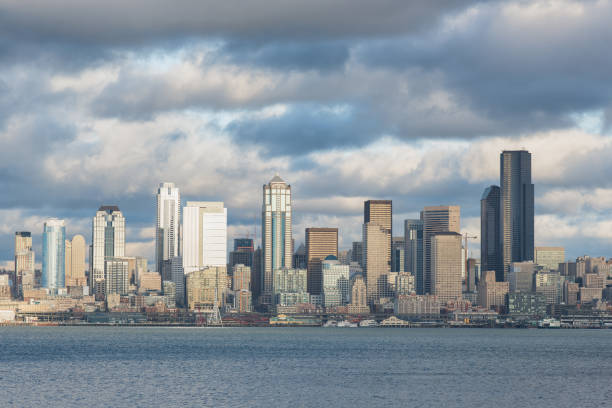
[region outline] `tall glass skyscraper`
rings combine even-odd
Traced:
[[[292,267],[293,244],[292,239],[292,217],[291,186],[277,175],[268,183],[263,186],[262,221],[262,257],[261,296],[260,303],[267,305],[272,304],[273,272],[278,269]]]
[[[502,248],[502,257],[504,274],[507,274],[509,265],[513,262],[532,261],[534,257],[534,186],[531,179],[531,154],[527,151],[522,150],[518,151],[503,151],[500,155],[501,218]]]
[[[504,271],[502,263],[501,220],[501,191],[499,186],[492,185],[486,188],[481,199],[481,263],[482,271],[495,271],[497,281],[504,281]]]
[[[105,258],[123,257],[125,254],[125,219],[117,206],[101,206],[92,220],[92,243],[89,260],[90,266],[90,289],[92,293],[100,295],[105,291]]]
[[[56,294],[59,288],[65,288],[65,221],[57,219],[49,219],[44,224],[43,230],[42,263],[42,286],[49,289],[50,293]]]
[[[166,182],[160,184],[157,190],[156,197],[157,218],[156,229],[156,267],[158,272],[167,280],[170,274],[170,261],[175,257],[180,256],[179,233],[181,209],[180,192],[178,188],[172,183]]]
[[[425,294],[424,289],[423,258],[424,253],[423,240],[423,221],[419,219],[408,219],[404,221],[405,247],[405,252],[404,271],[409,272],[415,277],[416,285],[416,290],[418,294]]]

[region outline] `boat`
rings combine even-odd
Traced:
[[[369,319],[365,320],[363,320],[359,323],[359,327],[378,327],[378,323],[375,320]]]
[[[334,320],[329,320],[322,326],[327,328],[332,327],[338,327],[338,322]]]
[[[337,323],[337,327],[342,327],[355,328],[359,326],[355,323],[351,322],[347,320],[344,320]]]
[[[543,319],[538,322],[538,328],[559,328],[561,327],[561,323],[560,321],[553,318],[546,318],[548,319]]]

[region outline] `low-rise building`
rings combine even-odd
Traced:
[[[438,299],[435,295],[400,295],[395,299],[394,308],[394,314],[401,316],[426,317],[439,317],[440,313],[440,303]]]
[[[508,293],[507,298],[507,302],[508,314],[520,316],[530,316],[534,317],[546,315],[546,296],[540,293],[524,292],[517,292],[513,293]]]

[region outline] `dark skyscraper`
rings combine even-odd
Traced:
[[[502,249],[502,258],[504,274],[507,274],[508,267],[511,262],[529,261],[534,259],[534,186],[531,179],[531,155],[528,151],[522,150],[520,151],[505,151],[501,153],[500,158],[501,217]]]
[[[502,264],[501,215],[501,191],[499,186],[492,185],[486,188],[481,199],[481,261],[482,271],[488,271],[492,270],[496,272],[496,281],[504,281],[504,270]]]
[[[423,256],[423,221],[419,219],[409,219],[404,221],[405,235],[405,257],[404,268],[406,272],[410,272],[415,278],[416,286],[416,290],[418,294],[424,294]]]
[[[242,264],[246,266],[253,267],[253,258],[254,248],[253,239],[247,238],[238,238],[234,240],[234,250],[230,254],[229,258],[230,262],[229,261],[230,271],[233,266],[238,264]]]

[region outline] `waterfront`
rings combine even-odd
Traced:
[[[3,352],[0,358],[0,374],[4,391],[2,405],[13,406],[299,406],[315,407],[326,406],[410,406],[485,407],[494,402],[497,408],[521,406],[580,407],[608,406],[612,393],[612,332],[604,330],[392,329],[253,328],[207,328],[13,327],[0,329]]]

